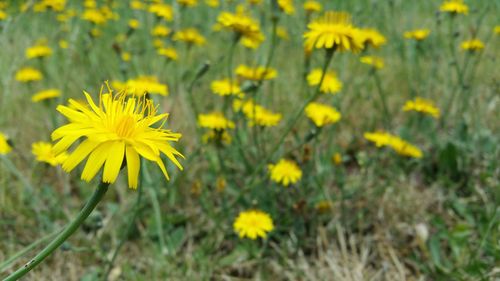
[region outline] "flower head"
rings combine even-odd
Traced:
[[[49,46],[48,48],[47,44],[44,42],[37,44],[27,49],[25,54],[27,59],[38,58],[47,57],[51,55],[52,54],[52,50]]]
[[[370,133],[368,132],[364,134],[365,139],[370,140],[368,141],[374,142],[377,147],[381,147],[386,146],[390,147],[399,154],[404,156],[416,158],[422,158],[423,154],[421,150],[418,148],[398,137],[385,132],[376,132]]]
[[[160,18],[162,18],[167,21],[172,21],[173,19],[173,10],[171,5],[160,3],[154,3],[149,6],[148,12],[153,13],[153,14]]]
[[[366,28],[368,29],[364,29],[360,30],[363,44],[366,49],[369,45],[375,48],[378,48],[383,45],[386,44],[387,40],[380,32],[374,29]]]
[[[198,117],[198,122],[199,126],[203,128],[207,128],[215,130],[220,130],[231,129],[235,127],[235,123],[229,120],[220,112],[212,112],[214,113],[204,114],[200,114]]]
[[[180,6],[189,7],[193,7],[197,5],[197,1],[199,0],[177,0],[177,2]]]
[[[289,15],[293,15],[295,12],[295,8],[293,2],[293,0],[277,0],[278,5],[281,10],[285,13]]]
[[[157,52],[160,56],[163,56],[171,60],[176,60],[178,59],[178,55],[176,49],[172,47],[165,47],[167,48],[162,47],[158,49]]]
[[[8,139],[4,134],[0,132],[0,155],[4,155],[9,153],[12,149],[11,145],[9,144]]]
[[[351,18],[349,14],[344,12],[339,12],[327,11],[324,16],[317,19],[308,24],[308,31],[304,34],[305,42],[305,46],[307,50],[318,49],[333,49],[343,51],[350,51],[357,52],[363,50],[363,37],[358,29],[353,26],[351,22]]]
[[[468,6],[464,4],[462,0],[446,0],[440,7],[440,11],[443,12],[449,13],[453,15],[460,14],[464,14],[465,16],[468,12]]]
[[[158,37],[166,37],[170,34],[171,30],[171,29],[163,25],[156,25],[151,31],[151,35]]]
[[[485,47],[483,42],[481,40],[477,39],[474,39],[470,40],[462,42],[461,47],[464,50],[472,52],[477,51],[481,51]]]
[[[168,86],[159,82],[156,76],[139,76],[134,79],[129,79],[126,83],[122,83],[118,81],[113,81],[112,85],[116,89],[120,91],[124,91],[131,95],[142,96],[146,94],[157,94],[165,96],[169,94]]]
[[[414,111],[419,112],[430,115],[431,116],[437,119],[440,115],[440,110],[434,105],[433,101],[418,97],[413,100],[410,100],[406,102],[403,108],[403,111]]]
[[[249,126],[253,126],[255,125],[265,127],[272,127],[278,125],[282,118],[282,115],[278,113],[274,113],[260,105],[256,104],[251,100],[245,101],[235,100],[233,104],[234,111],[242,111],[245,116],[249,122]]]
[[[64,152],[58,155],[54,153],[52,144],[48,142],[37,142],[32,144],[32,151],[33,155],[35,155],[37,161],[42,162],[48,163],[52,166],[56,166],[63,163],[67,158],[68,154]]]
[[[360,58],[360,62],[365,64],[373,66],[373,68],[380,69],[382,69],[384,66],[384,61],[382,58],[374,56],[364,56]]]
[[[307,105],[305,109],[306,116],[311,119],[312,122],[318,127],[322,127],[328,124],[332,124],[337,122],[341,119],[341,114],[334,108],[330,106],[320,103],[312,102]]]
[[[294,161],[285,159],[281,159],[278,163],[268,165],[271,180],[284,186],[287,187],[291,184],[295,184],[300,180],[302,176],[302,172],[300,168]]]
[[[273,230],[274,228],[273,222],[271,218],[268,214],[258,210],[249,210],[240,213],[236,219],[233,225],[233,229],[239,236],[241,238],[247,237],[253,240],[257,239],[258,237],[265,238],[267,237],[267,233]]]
[[[240,10],[235,13],[226,12],[222,12],[217,18],[217,22],[221,27],[232,31],[239,36],[248,38],[252,38],[259,37],[261,34],[260,27],[257,21],[252,18],[246,14],[244,10]]]
[[[200,45],[198,46],[204,45],[206,41],[205,37],[202,36],[197,29],[193,28],[186,28],[188,29],[181,30],[175,33],[173,37],[174,42],[175,41],[182,41],[190,45]]]
[[[260,81],[261,80],[269,80],[273,79],[277,76],[277,72],[274,68],[270,68],[266,69],[265,67],[261,66],[255,67],[251,67],[244,65],[239,65],[236,69],[235,71],[237,75],[242,77],[248,80]]]
[[[216,80],[211,83],[211,89],[213,93],[222,96],[235,95],[240,97],[244,95],[243,94],[239,85],[236,81],[230,81],[230,79],[224,79],[220,80]]]
[[[220,5],[219,0],[205,0],[205,2],[209,7],[214,8],[218,7]]]
[[[404,37],[407,39],[413,39],[417,41],[421,41],[425,39],[429,36],[430,32],[430,30],[426,29],[415,29],[417,30],[409,31],[408,31],[404,33]]]
[[[25,67],[16,72],[15,78],[17,81],[24,82],[29,82],[42,80],[43,76],[41,72],[37,69],[32,67]]]
[[[326,93],[335,94],[341,91],[343,85],[341,81],[337,77],[336,73],[333,71],[327,71],[323,80],[320,90],[322,93]],[[318,68],[313,70],[308,74],[307,79],[309,86],[316,86],[320,84],[322,74],[322,70]]]
[[[39,101],[47,100],[59,97],[61,96],[61,91],[57,89],[46,89],[48,90],[43,90],[36,93],[31,98],[33,102],[41,102]]]
[[[139,28],[140,24],[140,21],[137,19],[130,19],[128,22],[128,26],[129,28],[134,30]]]
[[[308,0],[304,2],[303,6],[304,10],[308,13],[319,12],[322,10],[322,4],[314,0]]]
[[[100,94],[100,103],[96,105],[90,95],[84,92],[88,105],[69,99],[69,106],[58,105],[57,110],[69,120],[69,124],[61,126],[52,133],[52,140],[57,142],[53,148],[54,153],[58,155],[68,150],[78,139],[82,140],[63,163],[62,167],[66,172],[70,172],[88,156],[81,178],[86,181],[91,181],[103,166],[103,183],[114,183],[122,167],[126,163],[128,174],[128,186],[137,189],[140,166],[140,156],[157,164],[167,179],[170,179],[160,154],[164,154],[182,171],[182,167],[176,158],[184,156],[171,146],[170,142],[177,142],[182,135],[163,128],[169,114],[157,114],[157,109],[152,100],[145,98],[127,97],[123,92],[115,95],[108,87],[109,93]],[[152,127],[162,121],[158,127]]]

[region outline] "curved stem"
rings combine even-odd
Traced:
[[[27,263],[15,272],[3,280],[5,281],[11,281],[18,280],[30,271],[39,264],[46,258],[50,255],[74,233],[95,208],[96,206],[101,200],[107,191],[108,189],[109,183],[100,183],[98,187],[95,190],[91,197],[77,216],[60,234],[56,236],[52,242],[41,251],[32,259]]]

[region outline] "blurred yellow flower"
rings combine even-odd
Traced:
[[[35,45],[26,49],[25,55],[27,59],[38,58],[47,57],[51,55],[52,55],[52,49],[44,42]]]
[[[317,1],[313,0],[308,0],[304,2],[303,6],[304,10],[308,13],[319,12],[321,12],[322,8],[322,4]]]
[[[42,162],[48,163],[52,166],[56,166],[63,163],[68,157],[68,155],[66,152],[56,155],[53,150],[53,146],[51,143],[47,142],[37,142],[32,144],[32,152],[34,156],[35,156],[37,161]]]
[[[274,228],[273,222],[269,214],[263,212],[258,210],[250,210],[246,211],[240,212],[233,225],[234,231],[238,234],[241,239],[246,237],[255,240],[259,237],[265,239],[268,233],[272,231]]]
[[[105,15],[103,14],[101,10],[95,9],[86,9],[83,13],[81,17],[82,19],[90,22],[94,24],[99,25],[106,23],[107,19]]]
[[[338,165],[342,164],[342,155],[340,153],[336,152],[332,157],[332,161],[335,165],[339,166]]]
[[[272,112],[260,105],[256,104],[251,100],[246,101],[236,100],[233,103],[233,109],[237,112],[242,111],[249,122],[249,126],[253,126],[255,125],[265,127],[272,127],[278,125],[282,118],[281,114]]]
[[[252,37],[242,37],[241,42],[242,45],[248,48],[252,49],[256,49],[264,42],[265,38],[265,36],[261,33],[259,31],[259,34]]]
[[[247,0],[248,4],[253,5],[257,5],[261,4],[263,0]]]
[[[236,69],[235,71],[237,75],[245,79],[250,80],[258,81],[263,80],[269,80],[274,79],[277,75],[277,71],[273,68],[271,68],[271,67],[266,70],[264,66],[252,67],[251,67],[244,65],[239,65]]]
[[[423,154],[420,149],[405,141],[398,137],[385,132],[376,132],[370,133],[368,132],[364,134],[364,138],[374,143],[377,147],[381,147],[386,146],[390,147],[399,154],[405,156],[416,158],[422,158]]]
[[[5,155],[11,152],[12,148],[9,143],[8,140],[8,139],[4,134],[0,132],[0,155]]]
[[[172,47],[168,47],[164,48],[162,47],[158,49],[157,52],[160,56],[163,56],[171,60],[176,60],[178,59],[178,55],[176,49]]]
[[[38,81],[43,79],[43,75],[42,74],[38,69],[31,67],[24,67],[22,68],[16,72],[15,79],[18,81],[23,82],[27,82]]]
[[[219,6],[220,5],[219,0],[205,0],[205,3],[210,7],[215,8]]]
[[[446,0],[440,7],[440,11],[442,12],[446,12],[454,15],[457,14],[465,14],[465,16],[468,12],[468,6],[464,4],[462,0]]]
[[[329,124],[337,123],[341,119],[341,115],[335,108],[328,105],[323,104],[314,102],[311,102],[306,106],[305,111],[307,117],[318,127],[322,127]]]
[[[271,180],[284,186],[287,187],[291,184],[295,184],[300,180],[302,176],[302,171],[295,161],[284,159],[280,159],[277,164],[272,164],[268,165],[270,172],[270,176]]]
[[[63,23],[68,21],[72,18],[76,16],[77,16],[77,11],[73,9],[69,9],[63,12],[58,14],[56,18],[59,22],[63,22]]]
[[[130,2],[130,8],[134,10],[143,10],[145,9],[145,5],[142,1],[138,0],[133,0],[131,1]]]
[[[57,142],[52,149],[57,156],[66,151],[79,139],[83,139],[73,151],[69,152],[68,158],[63,162],[62,167],[66,172],[70,172],[81,162],[88,157],[87,161],[82,173],[81,178],[86,181],[91,181],[104,164],[102,181],[106,183],[114,183],[125,162],[128,173],[128,187],[137,189],[140,166],[140,156],[157,164],[167,179],[170,179],[160,154],[164,154],[182,171],[182,167],[175,156],[184,157],[170,145],[171,141],[177,142],[182,135],[163,128],[169,114],[157,114],[156,107],[151,99],[128,97],[122,93],[114,95],[109,88],[110,93],[100,93],[99,102],[97,106],[90,95],[84,91],[88,105],[83,105],[72,99],[69,100],[69,106],[58,105],[57,110],[67,118],[70,123],[60,127],[52,133],[52,140]],[[157,127],[151,127],[160,122],[162,123]]]
[[[498,35],[499,33],[500,35],[500,26],[495,26],[494,29],[494,33]]]
[[[244,10],[240,10],[236,12],[238,13],[222,12],[220,13],[217,19],[217,23],[223,28],[233,31],[237,36],[242,37],[252,38],[259,37],[261,34],[260,27],[257,21],[252,18],[246,14]]]
[[[324,16],[314,20],[307,26],[308,30],[304,35],[306,50],[319,49],[332,49],[342,51],[348,51],[357,52],[363,50],[363,36],[361,36],[360,31],[354,27],[351,22],[351,18],[349,14],[344,12],[337,12],[329,11],[324,14]]]
[[[278,26],[276,31],[278,38],[280,38],[284,40],[289,40],[289,36],[288,32],[285,27],[281,26]]]
[[[134,79],[129,79],[126,83],[122,83],[118,81],[112,81],[112,87],[119,91],[124,91],[128,94],[133,95],[140,97],[146,94],[157,94],[165,96],[169,94],[168,86],[159,82],[157,76],[139,76]]]
[[[218,130],[211,130],[207,132],[202,136],[202,142],[206,144],[207,143],[214,142],[217,144],[223,143],[224,144],[229,144],[232,142],[232,138],[226,130],[222,131]]]
[[[378,31],[374,29],[366,28],[368,29],[362,29],[360,30],[363,43],[365,48],[371,46],[375,48],[378,48],[383,45],[387,42],[386,38]]]
[[[295,8],[293,2],[293,0],[277,0],[278,5],[281,10],[285,13],[289,15],[291,15],[295,13]]]
[[[66,6],[66,0],[42,0],[40,1],[39,1],[33,5],[33,11],[38,12],[43,12],[47,10],[52,10],[58,12],[60,12],[64,10]]]
[[[325,213],[329,211],[333,208],[333,203],[330,201],[326,200],[322,200],[315,205],[315,209],[320,213]]]
[[[320,90],[323,93],[335,94],[341,91],[343,86],[342,82],[338,79],[336,73],[333,71],[327,71],[323,80]],[[309,86],[315,86],[319,85],[323,71],[318,68],[313,70],[308,74],[307,79]]]
[[[130,61],[132,56],[130,52],[122,52],[121,54],[121,58],[124,62],[128,62]]]
[[[43,90],[36,93],[32,96],[31,100],[34,102],[39,102],[45,100],[56,98],[61,96],[61,91],[57,89],[46,89],[48,90]]]
[[[206,128],[216,130],[220,130],[231,129],[235,127],[235,123],[229,120],[220,112],[211,112],[213,113],[205,114],[200,114],[198,117],[198,125],[203,128]]]
[[[154,36],[161,37],[165,37],[169,35],[171,31],[171,29],[163,25],[157,25],[151,30],[151,34]]]
[[[92,28],[90,31],[90,35],[95,38],[100,37],[102,35],[102,31],[98,28]]]
[[[153,14],[160,18],[162,18],[167,21],[172,21],[173,19],[173,10],[171,5],[160,3],[154,3],[149,6],[148,12],[153,13]]]
[[[430,30],[426,29],[416,29],[416,30],[404,32],[404,37],[407,39],[413,39],[417,41],[421,41],[425,39],[429,36],[430,32]]]
[[[5,20],[8,16],[8,15],[5,11],[1,10],[0,11],[0,21],[3,20]]]
[[[69,47],[69,43],[65,40],[61,39],[62,40],[59,40],[58,44],[61,49],[67,49]]]
[[[403,111],[414,111],[422,113],[427,114],[437,119],[440,115],[440,109],[435,106],[433,101],[427,99],[419,98],[421,97],[417,97],[413,100],[411,100],[407,101],[403,107]]]
[[[370,65],[377,69],[382,69],[384,66],[384,61],[382,58],[374,56],[364,56],[360,58],[360,62],[365,64]]]
[[[481,51],[485,47],[483,42],[481,40],[477,39],[474,39],[470,40],[462,42],[461,47],[464,50],[472,52],[477,51]]]
[[[128,24],[129,28],[134,29],[134,30],[138,28],[139,28],[140,25],[140,21],[136,19],[130,19],[128,22]]]
[[[230,81],[230,79],[224,79],[220,80],[216,80],[211,83],[211,89],[213,93],[222,96],[235,95],[241,97],[242,97],[243,94],[239,85],[236,81]]]
[[[200,46],[205,44],[206,40],[205,37],[202,36],[197,29],[193,28],[189,28],[182,30],[178,31],[174,34],[173,39],[175,41],[181,41],[186,43],[189,45],[196,45]]]
[[[197,5],[197,0],[177,0],[177,2],[180,6],[189,7],[193,7]]]

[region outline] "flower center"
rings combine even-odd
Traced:
[[[136,123],[133,117],[134,116],[126,115],[120,118],[115,127],[115,131],[117,135],[121,138],[127,138],[132,137],[134,132],[135,132]]]

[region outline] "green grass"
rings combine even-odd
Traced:
[[[498,91],[498,36],[493,33],[500,7],[496,1],[466,1],[471,12],[455,17],[450,35],[447,15],[438,13],[440,1],[337,1],[321,1],[326,8],[350,12],[357,26],[376,28],[388,38],[387,45],[367,52],[384,58],[385,66],[378,74],[391,116],[388,130],[422,149],[424,157],[420,159],[405,158],[388,149],[376,147],[363,138],[363,132],[383,129],[383,113],[377,86],[367,65],[359,63],[359,54],[336,53],[329,68],[336,71],[345,86],[339,95],[320,96],[320,101],[334,106],[343,114],[340,122],[325,128],[309,141],[305,141],[315,129],[303,115],[277,149],[273,151],[288,122],[314,90],[303,81],[303,34],[306,24],[301,4],[295,3],[297,14],[293,16],[281,14],[279,24],[287,29],[291,40],[279,40],[270,65],[278,70],[278,79],[264,82],[258,93],[260,103],[284,116],[279,126],[259,130],[259,146],[254,143],[255,129],[247,127],[243,119],[228,108],[225,114],[236,121],[237,133],[232,132],[233,142],[221,149],[201,142],[188,91],[199,67],[208,61],[211,67],[193,86],[194,104],[201,113],[224,109],[224,99],[211,93],[210,82],[227,75],[227,60],[231,39],[230,34],[211,30],[219,11],[201,3],[195,8],[175,11],[178,17],[169,27],[197,27],[207,38],[207,46],[187,49],[183,43],[166,41],[178,50],[179,61],[167,63],[156,54],[150,32],[157,19],[145,11],[132,11],[123,1],[114,1],[121,19],[105,24],[100,38],[89,37],[90,24],[76,17],[64,25],[57,22],[54,13],[18,12],[18,3],[11,3],[7,9],[8,19],[0,23],[0,132],[7,133],[14,145],[14,150],[0,159],[0,277],[5,277],[34,256],[47,242],[43,241],[11,264],[3,263],[32,243],[60,229],[73,218],[98,184],[98,178],[89,184],[80,180],[81,167],[69,174],[36,161],[30,151],[32,142],[49,139],[55,123],[62,125],[65,121],[55,110],[55,106],[71,97],[81,99],[83,89],[96,97],[104,80],[124,80],[141,75],[155,75],[170,88],[168,97],[153,96],[161,112],[171,113],[166,127],[184,135],[176,146],[185,156],[183,172],[168,164],[171,180],[166,182],[155,165],[147,162],[143,168],[143,184],[140,191],[128,190],[124,174],[111,186],[106,196],[82,227],[62,247],[28,275],[27,280],[102,280],[116,248],[122,245],[111,268],[109,280],[494,280],[499,277],[500,245],[500,213]],[[276,227],[267,240],[240,240],[231,227],[239,211],[256,208],[269,212]],[[296,160],[303,171],[303,178],[296,186],[285,188],[270,181],[265,167],[256,171],[257,165],[272,152],[272,163],[283,157]],[[269,0],[252,10],[253,17],[260,18],[266,40],[259,49],[252,51],[238,45],[233,60],[235,66],[241,63],[265,64],[269,53],[271,33]],[[443,114],[454,92],[455,97],[447,115],[439,120],[402,110],[404,103],[415,95],[434,100]],[[54,52],[52,56],[39,61],[26,59],[23,52],[41,38],[47,39]],[[28,86],[13,79],[17,70],[29,65],[44,69],[45,79]],[[63,91],[63,98],[50,104],[35,104],[29,99],[33,93],[46,88],[57,88]],[[475,36],[485,42],[486,49],[468,57],[459,47],[460,42]],[[419,47],[402,37],[403,31],[428,27],[432,33]],[[138,18],[143,26],[121,43],[115,37],[126,32],[129,18]],[[322,67],[323,52],[314,52],[310,66]],[[457,76],[450,44],[456,52],[458,66],[465,70],[463,79]],[[121,62],[117,48],[132,53],[131,62]],[[315,205],[326,199],[332,207],[321,212]],[[335,165],[331,159],[336,152],[342,154],[343,164]],[[59,39],[68,40],[69,49],[58,48]],[[84,7],[75,2],[68,4],[80,14]],[[233,10],[237,1],[223,2],[225,9]],[[223,191],[217,181],[222,178],[227,182]],[[12,166],[22,175],[23,181],[12,172]]]

